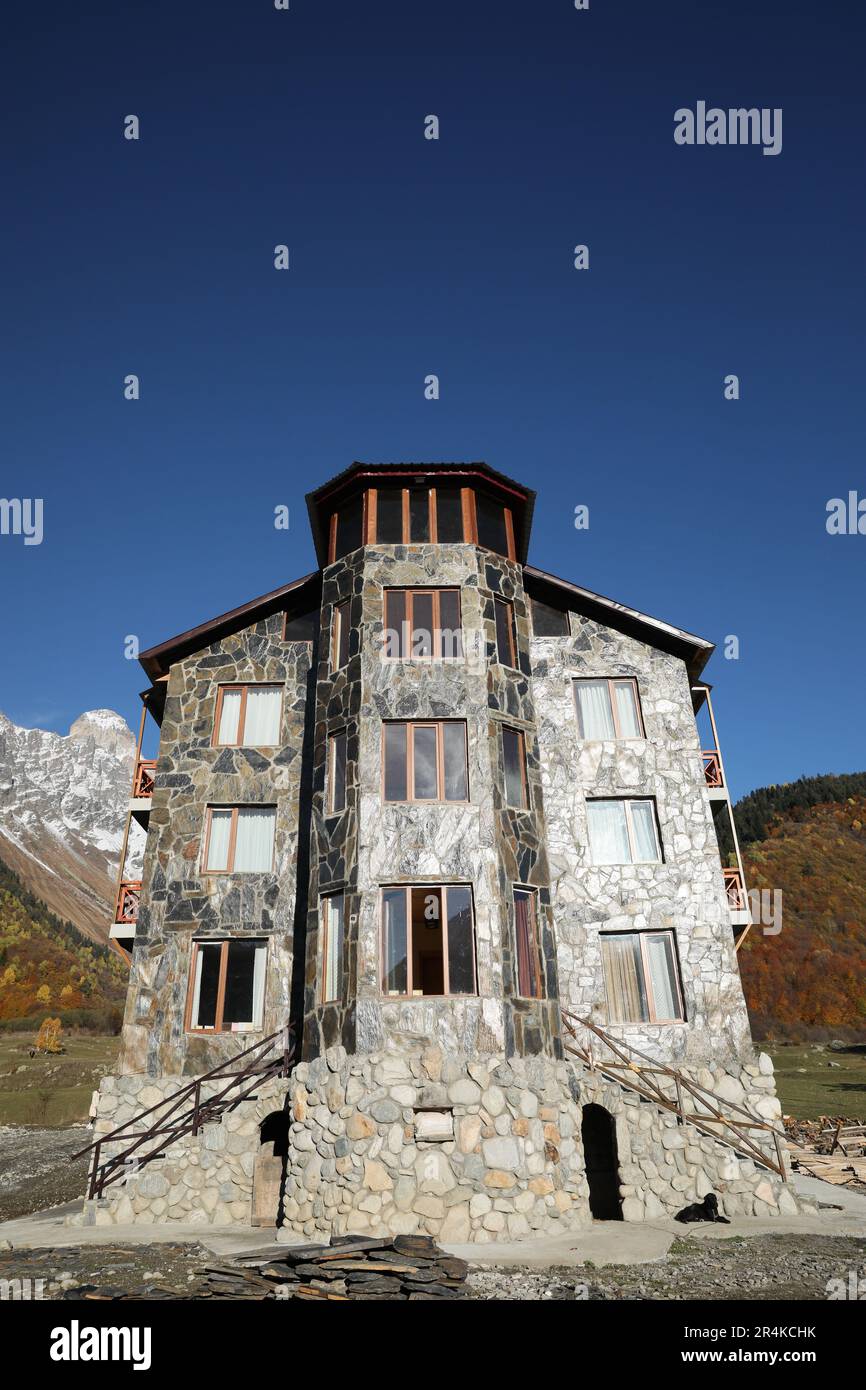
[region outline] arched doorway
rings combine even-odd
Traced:
[[[605,1107],[593,1103],[583,1107],[581,1132],[586,1174],[590,1192],[590,1209],[593,1218],[599,1220],[622,1220],[621,1200],[619,1193],[619,1173],[617,1147],[614,1118]]]
[[[290,1115],[286,1110],[269,1113],[260,1124],[260,1146],[256,1157],[253,1178],[252,1214],[251,1225],[256,1226],[281,1226],[283,1217],[282,1209],[288,1153],[288,1142]]]

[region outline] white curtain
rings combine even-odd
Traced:
[[[590,845],[594,864],[625,864],[630,862],[631,858],[624,803],[616,800],[596,800],[587,803],[587,809]]]
[[[657,1020],[672,1020],[680,1017],[680,1008],[675,983],[673,949],[670,934],[647,935],[645,942],[647,959],[654,1004],[654,1015]]]
[[[633,801],[631,805],[632,826],[635,845],[635,857],[637,861],[657,861],[659,856],[656,835],[654,815],[652,804],[647,801]]]
[[[226,744],[235,745],[238,741],[239,715],[241,706],[242,694],[240,690],[223,690],[219,728],[217,737],[219,744]]]
[[[265,980],[265,970],[267,951],[265,944],[256,946],[255,954],[253,979],[252,1026],[256,1028],[261,1026],[263,1015],[263,1011]]]
[[[224,870],[228,868],[228,855],[230,838],[232,814],[231,810],[214,810],[211,814],[211,822],[208,842],[207,869],[212,870]]]
[[[620,733],[622,738],[640,737],[641,732],[637,709],[635,690],[634,684],[630,681],[616,684],[614,687]]]
[[[614,739],[615,733],[608,684],[606,680],[592,681],[581,680],[574,682],[579,711],[581,735],[586,740]]]
[[[274,807],[247,807],[239,809],[238,816],[234,868],[235,872],[268,872],[273,866],[274,832],[276,811]]]
[[[281,689],[270,687],[248,687],[243,742],[246,747],[271,746],[279,744],[279,730],[281,703]]]
[[[195,953],[195,967],[192,1008],[191,1013],[191,1022],[193,1026],[199,1026],[199,1016],[202,972],[203,964],[203,951],[200,946]]]

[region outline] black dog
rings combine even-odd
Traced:
[[[675,1215],[674,1219],[683,1223],[709,1222],[714,1223],[730,1224],[729,1220],[718,1212],[718,1199],[714,1193],[708,1193],[702,1203],[695,1203],[687,1206]]]

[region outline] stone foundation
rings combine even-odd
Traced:
[[[427,1234],[447,1243],[483,1243],[577,1229],[592,1220],[580,1135],[583,1104],[598,1103],[613,1116],[617,1142],[623,1219],[634,1222],[669,1216],[714,1190],[726,1215],[794,1214],[801,1209],[790,1187],[764,1168],[634,1093],[575,1063],[542,1058],[465,1060],[431,1046],[349,1057],[341,1046],[295,1069],[290,1080],[270,1080],[257,1089],[258,1096],[170,1147],[169,1153],[110,1190],[85,1216],[101,1224],[173,1220],[227,1225],[249,1223],[261,1123],[266,1116],[287,1107],[289,1146],[281,1204],[282,1228],[293,1236]],[[719,1066],[693,1073],[700,1084],[770,1120],[778,1114],[770,1062],[762,1056],[729,1073]],[[162,1097],[168,1100],[186,1081],[129,1076],[104,1079],[96,1133],[104,1133]]]

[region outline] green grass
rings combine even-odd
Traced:
[[[120,1038],[113,1036],[71,1035],[64,1039],[65,1053],[58,1056],[29,1056],[35,1033],[0,1033],[0,1124],[22,1124],[60,1127],[87,1119],[92,1093],[98,1087],[101,1076],[114,1067]]]
[[[822,1115],[841,1116],[866,1120],[866,1044],[852,1044],[847,1051],[836,1052],[822,1045],[790,1046],[759,1044],[772,1058],[776,1071],[776,1085],[783,1112],[799,1119],[816,1119]]]

